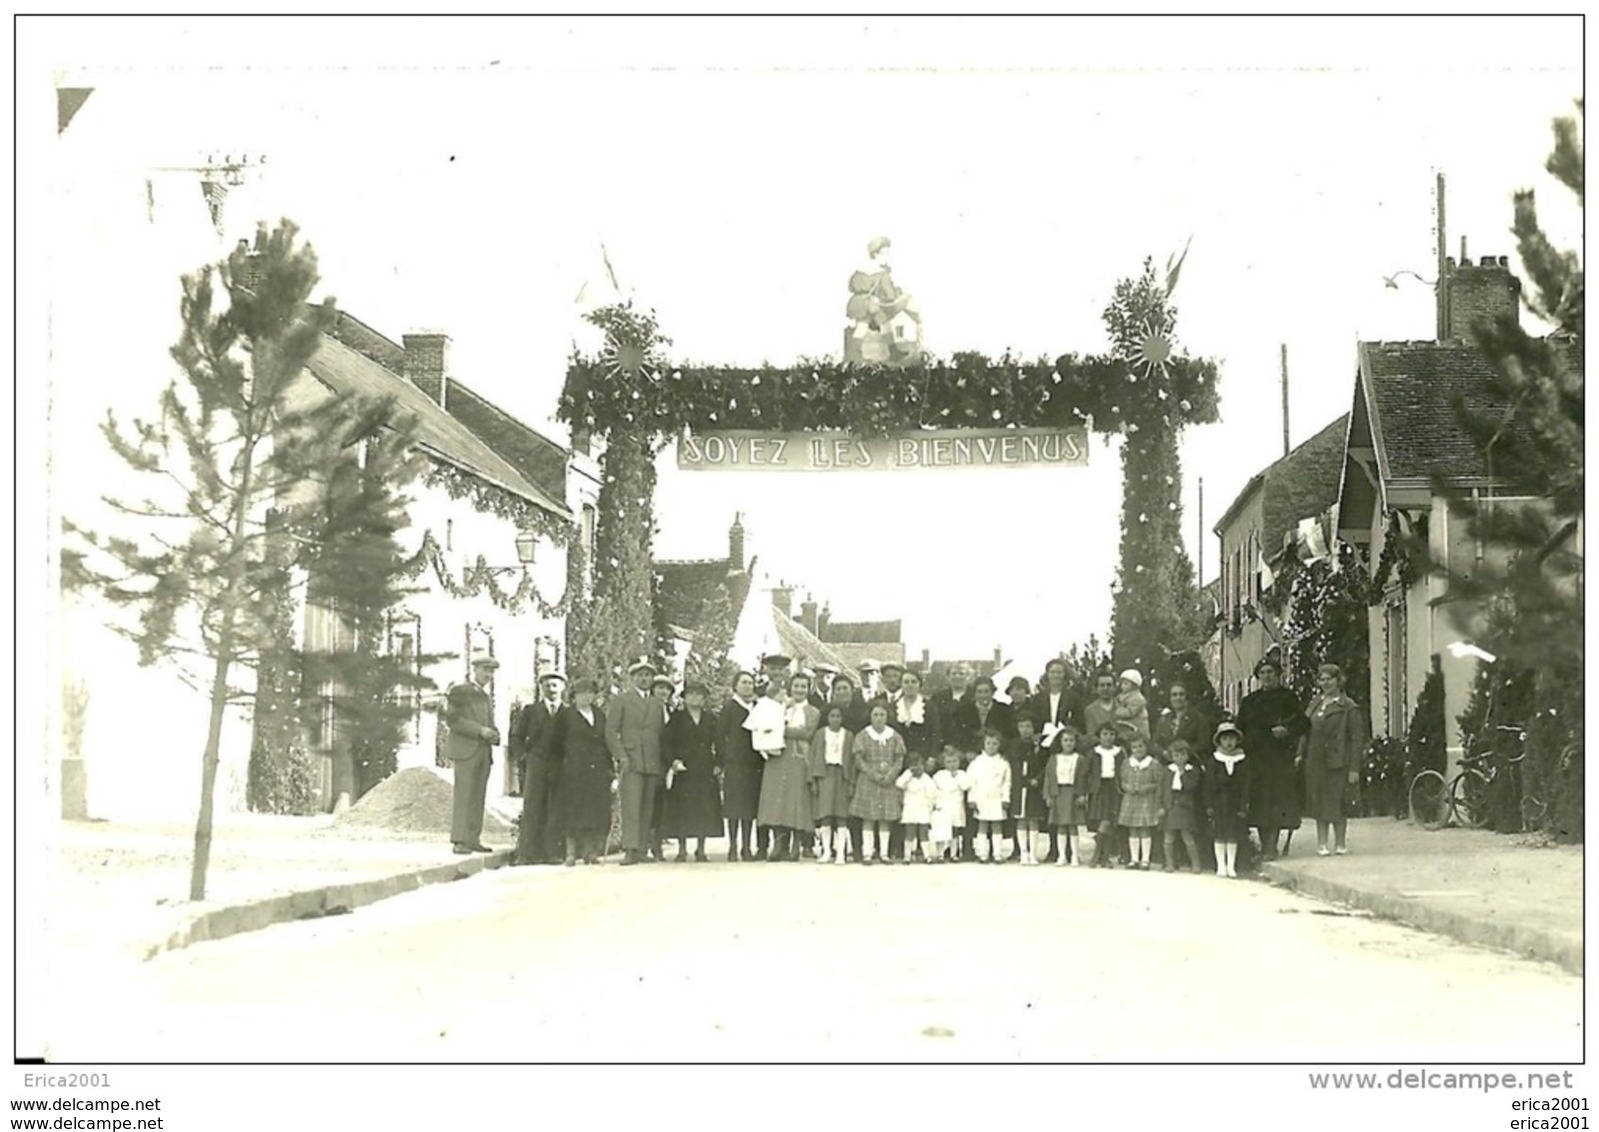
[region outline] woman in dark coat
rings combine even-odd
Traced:
[[[574,867],[579,856],[588,864],[597,864],[611,820],[611,789],[614,778],[613,761],[604,737],[605,716],[594,704],[598,684],[587,678],[574,681],[571,687],[573,703],[559,711],[550,725],[549,748],[554,762],[559,768],[552,800],[553,822],[565,839],[565,867]]]
[[[754,827],[761,790],[764,760],[754,751],[751,732],[743,727],[755,698],[755,677],[747,672],[740,672],[735,679],[732,695],[723,706],[718,718],[718,742],[715,755],[722,772],[722,810],[726,820],[728,841],[728,862],[755,860]]]
[[[1350,787],[1358,784],[1367,742],[1367,726],[1364,711],[1344,692],[1342,671],[1337,665],[1323,664],[1318,673],[1320,692],[1310,705],[1305,764],[1309,808],[1317,826],[1318,854],[1328,856],[1328,830],[1330,825],[1336,840],[1336,854],[1346,854],[1347,817],[1344,804]]]
[[[1299,743],[1310,725],[1294,693],[1281,686],[1279,664],[1268,657],[1257,664],[1255,671],[1260,687],[1242,700],[1237,721],[1242,732],[1242,747],[1250,757],[1253,774],[1251,805],[1247,823],[1259,830],[1263,855],[1268,860],[1278,857],[1278,832],[1295,830],[1300,826],[1302,791],[1300,783]]]
[[[662,741],[663,762],[667,766],[671,784],[664,792],[662,837],[678,840],[677,862],[687,859],[687,838],[697,838],[695,861],[707,860],[704,849],[705,838],[720,836],[723,828],[722,804],[715,774],[716,718],[705,709],[707,690],[703,683],[691,682],[684,689],[685,706],[672,715],[663,730]]]

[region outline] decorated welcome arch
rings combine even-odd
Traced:
[[[575,604],[569,619],[569,654],[573,666],[599,674],[622,658],[654,651],[652,615],[655,455],[687,430],[843,431],[867,438],[923,429],[1080,428],[1122,437],[1124,485],[1119,559],[1111,629],[1115,663],[1148,668],[1168,647],[1197,647],[1205,623],[1181,532],[1181,470],[1177,445],[1183,428],[1218,420],[1217,364],[1181,353],[1176,345],[1175,267],[1160,277],[1147,259],[1140,277],[1120,281],[1103,315],[1111,345],[1104,354],[1031,360],[961,351],[948,359],[917,358],[899,365],[805,359],[790,367],[683,366],[672,363],[656,316],[624,302],[586,316],[605,334],[599,355],[573,355],[557,413],[577,437],[590,436],[604,443],[591,598]]]

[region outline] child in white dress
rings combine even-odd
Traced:
[[[761,757],[769,759],[780,755],[785,751],[786,695],[779,681],[773,680],[751,709],[743,725],[752,735],[752,747]]]
[[[982,840],[976,842],[977,859],[984,863],[999,860],[995,840],[1002,842],[1005,817],[1011,794],[1011,766],[1001,753],[1002,736],[996,729],[986,729],[983,735],[983,749],[967,769],[969,784],[968,801],[975,814],[978,837],[987,837],[986,853]]]
[[[970,785],[970,778],[961,767],[961,754],[954,746],[948,745],[944,748],[942,769],[933,777],[937,794],[930,827],[930,840],[935,861],[958,860],[962,851],[961,841],[966,828],[966,795]]]
[[[913,858],[912,849],[914,844],[914,859],[930,861],[925,852],[927,836],[937,798],[937,789],[932,776],[928,774],[922,761],[914,757],[895,783],[902,792],[903,863],[910,863]]]

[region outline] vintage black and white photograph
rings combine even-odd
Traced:
[[[57,1063],[1047,1063],[1069,1065],[1574,1066],[1584,1061],[1583,36],[1582,17],[1141,18],[148,18],[23,20],[18,31],[20,305],[20,541],[17,1056]],[[1178,1099],[1119,1076],[1117,1111],[1163,1115]],[[1081,1111],[1046,1085],[1023,1111]],[[1511,1119],[1509,1095],[1476,1094],[1476,1111]],[[1298,1075],[1301,1111],[1323,1098]]]

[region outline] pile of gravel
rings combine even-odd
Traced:
[[[453,784],[433,767],[411,767],[399,771],[383,781],[335,819],[335,826],[374,827],[398,833],[450,835],[451,826]],[[483,831],[486,837],[508,838],[515,832],[510,822],[491,808],[486,810]]]

